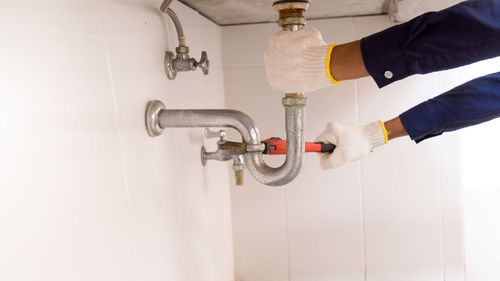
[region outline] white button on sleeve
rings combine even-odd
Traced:
[[[393,73],[390,71],[386,71],[384,74],[385,78],[390,79],[394,78],[393,77]]]

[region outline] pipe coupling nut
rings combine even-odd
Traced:
[[[263,152],[265,149],[265,145],[261,143],[259,144],[247,144],[246,147],[246,152],[250,152],[248,153],[255,152]]]
[[[281,1],[276,1],[273,3],[273,7],[276,12],[278,12],[282,10],[304,10],[304,11],[308,10],[310,2],[310,0],[279,0]]]
[[[307,98],[301,95],[289,95],[287,94],[282,100],[282,105],[285,106],[306,106],[307,104]]]
[[[176,50],[175,48],[177,54],[185,54],[189,53],[189,47],[185,46],[178,46],[177,48],[176,46]]]
[[[284,18],[280,18],[278,21],[278,25],[281,27],[286,26],[302,26],[306,25],[306,19],[303,17],[288,17]]]

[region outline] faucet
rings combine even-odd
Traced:
[[[161,135],[165,128],[183,128],[194,127],[217,128],[232,128],[237,130],[241,136],[243,143],[238,152],[222,147],[224,143],[219,140],[218,151],[211,153],[205,153],[205,160],[203,160],[203,147],[202,151],[202,161],[213,159],[224,161],[235,159],[233,164],[237,177],[241,174],[245,166],[252,176],[263,184],[271,186],[279,186],[287,184],[297,177],[302,167],[305,149],[304,130],[305,108],[308,100],[303,93],[286,93],[282,99],[282,104],[285,110],[286,144],[287,149],[285,162],[279,167],[271,167],[264,162],[262,155],[264,148],[259,130],[254,121],[246,114],[237,110],[223,109],[167,109],[161,101],[155,100],[149,103],[146,110],[146,128],[149,135],[153,137]],[[305,24],[304,12],[309,6],[309,0],[283,0],[274,2],[273,7],[280,15],[279,24],[283,30],[291,32],[301,29]]]
[[[210,64],[206,51],[202,51],[200,61],[196,61],[194,58],[190,58],[189,53],[189,48],[186,44],[186,40],[184,34],[179,18],[176,14],[169,6],[173,0],[164,0],[161,5],[160,10],[164,13],[168,14],[174,23],[177,33],[178,37],[179,45],[176,49],[176,54],[167,50],[164,61],[166,74],[169,79],[172,80],[176,78],[177,72],[182,71],[193,71],[200,67],[205,75],[208,75]]]
[[[202,146],[201,153],[201,161],[203,166],[205,166],[208,160],[226,161],[233,160],[233,164],[232,168],[235,173],[236,185],[243,185],[243,172],[245,168],[244,159],[245,148],[239,143],[226,141],[226,130],[212,131],[206,127],[204,133],[206,138],[219,138],[219,141],[217,143],[218,149],[214,152],[207,152],[205,146]]]

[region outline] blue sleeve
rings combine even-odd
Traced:
[[[432,12],[424,14],[406,23],[398,25],[362,39],[361,48],[364,62],[367,70],[380,88],[399,80],[415,74],[422,74],[454,68],[500,55],[500,0],[469,0],[439,12]]]
[[[444,132],[452,131],[500,117],[500,72],[475,79],[436,97],[420,104],[403,113],[399,116],[411,139],[418,143],[418,142],[434,136],[440,135]]]

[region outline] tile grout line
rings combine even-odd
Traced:
[[[364,193],[363,169],[363,159],[359,163],[359,173],[360,181],[359,185],[360,195],[361,219],[362,246],[362,258],[363,276],[363,280],[365,281],[367,280],[366,251],[366,223],[364,203],[365,202]],[[355,82],[356,100],[358,111],[358,124],[360,120],[359,112],[359,108],[358,85],[358,81]]]
[[[265,64],[244,64],[240,65],[223,65],[219,68],[231,70],[238,69],[250,69],[265,68]]]
[[[187,269],[186,264],[188,264],[187,259],[185,252],[186,244],[185,246],[186,240],[186,236],[185,238],[186,233],[184,221],[185,212],[184,207],[182,203],[184,197],[182,192],[176,187],[182,186],[182,182],[181,177],[176,177],[175,183],[175,190],[177,201],[182,204],[176,206],[179,212],[177,216],[178,216],[179,221],[180,242],[180,247],[182,258],[181,256],[182,261],[181,266],[181,275],[184,279],[188,273],[186,273]],[[179,154],[175,152],[174,160],[175,158],[175,163],[179,163]],[[174,147],[177,147],[177,142],[178,138],[174,136],[173,141]],[[178,166],[174,164],[174,171],[176,175],[178,171]]]
[[[445,200],[443,178],[443,153],[447,152],[442,150],[443,144],[443,139],[437,139],[438,144],[435,148],[439,151],[435,154],[438,155],[438,162],[439,168],[438,166],[439,173],[438,171],[439,183],[439,199],[441,215],[441,239],[442,247],[441,245],[442,257],[442,267],[443,281],[447,281],[447,265],[446,267],[447,262],[446,258],[445,229],[446,229],[445,224]],[[433,79],[437,87],[437,80]]]
[[[438,138],[438,144],[437,148],[439,151],[438,155],[439,155],[438,161],[439,165],[439,188],[440,198],[441,220],[441,230],[442,256],[443,276],[443,280],[446,281],[447,279],[446,253],[445,234],[445,210],[444,203],[445,199],[444,196],[443,173],[443,163],[442,159],[443,155],[442,146],[442,140]]]
[[[291,261],[290,248],[289,229],[289,217],[288,210],[289,212],[288,205],[288,194],[286,186],[284,189],[285,195],[285,212],[286,220],[285,218],[286,226],[286,231],[287,251],[287,263],[288,277],[288,281],[290,281],[292,280],[291,273]]]
[[[364,205],[365,199],[364,201],[364,196],[363,167],[363,163],[362,165],[363,159],[359,163],[359,174],[360,182],[359,186],[360,194],[361,219],[362,248],[362,259],[361,261],[363,269],[363,280],[367,281],[366,250],[366,235],[365,231],[366,229],[365,210]],[[361,119],[360,114],[359,89],[358,85],[360,84],[358,79],[354,81],[355,94],[357,117],[357,123],[359,124]],[[352,33],[355,38],[356,36],[356,27],[355,29],[356,21],[356,17],[351,17],[352,21]]]
[[[461,239],[461,244],[463,248],[462,255],[463,259],[462,260],[462,265],[463,281],[468,281],[467,252],[466,228],[465,215],[466,209],[465,192],[463,180],[463,175],[459,185],[460,205],[460,226],[462,233]],[[459,155],[459,163],[461,163],[458,169],[461,175],[463,171],[463,157],[462,153],[463,145],[463,134],[459,134],[458,139],[456,145],[457,146],[456,150]]]
[[[110,82],[113,101],[113,111],[114,109],[113,119],[115,124],[116,132],[118,139],[118,144],[120,148],[120,160],[123,173],[124,188],[127,200],[128,209],[130,222],[130,226],[132,242],[133,265],[135,277],[140,280],[138,271],[137,267],[138,261],[137,248],[136,227],[133,220],[133,215],[130,190],[129,186],[129,182],[126,171],[126,167],[124,154],[122,137],[121,133],[119,129],[119,124],[117,116],[118,112],[118,108],[117,99],[112,71],[111,66],[111,60],[107,43],[103,43],[105,52],[108,71]]]

